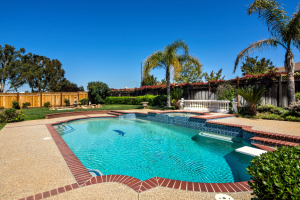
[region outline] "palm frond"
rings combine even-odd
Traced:
[[[179,98],[181,98],[183,94],[183,90],[179,88],[176,88],[170,92],[172,99],[175,99],[177,101],[181,99]]]
[[[290,39],[296,47],[300,50],[300,4],[297,9],[297,12],[293,14],[293,16],[289,24],[288,25],[288,30],[290,38]]]
[[[187,55],[189,52],[189,48],[186,42],[185,42],[181,39],[177,39],[179,40],[176,40],[172,43],[165,47],[165,50],[169,53],[167,54],[172,54],[173,52],[177,53],[178,50],[182,50],[184,53],[185,54]]]
[[[203,66],[198,58],[191,55],[178,55],[177,58],[179,62],[183,63],[188,62],[198,67],[199,66]]]
[[[164,61],[165,53],[162,51],[158,51],[156,52],[155,52],[146,58],[144,62],[143,63],[143,74],[144,78],[148,75],[149,75],[151,70],[157,68],[164,68],[165,70],[165,65]]]
[[[258,41],[257,41],[253,43],[248,47],[241,51],[237,56],[236,61],[235,59],[234,72],[235,72],[240,62],[242,62],[246,56],[250,55],[249,54],[254,52],[258,50],[258,51],[262,51],[264,49],[262,48],[268,47],[275,48],[278,46],[276,45],[281,45],[285,48],[286,48],[285,45],[280,42],[275,38],[269,38],[271,39],[266,39]]]
[[[249,7],[246,12],[250,15],[254,13],[258,13],[260,19],[268,26],[268,30],[269,30],[272,36],[277,36],[275,37],[280,38],[284,37],[285,33],[286,25],[288,24],[289,18],[286,14],[288,14],[287,13],[281,5],[275,0],[255,0]]]
[[[263,96],[267,91],[267,90],[264,86],[260,86],[254,85],[256,86],[251,86],[243,88],[241,88],[237,90],[237,94],[241,96],[246,100],[249,105],[251,104],[255,104],[255,105],[259,103],[259,102]]]

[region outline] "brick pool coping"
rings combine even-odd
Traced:
[[[46,126],[65,161],[72,174],[76,181],[75,183],[40,193],[23,198],[18,200],[36,200],[45,198],[63,193],[72,190],[90,185],[108,182],[114,182],[123,184],[129,187],[138,193],[157,187],[163,187],[196,192],[245,192],[252,191],[248,184],[248,181],[229,183],[204,183],[181,181],[169,179],[158,177],[154,177],[150,179],[143,181],[136,178],[124,175],[105,175],[101,176],[93,177],[91,175],[81,162],[69,147],[53,126],[54,125],[66,122],[83,119],[100,118],[118,118],[118,116],[101,116],[97,117],[84,117],[71,119],[60,121],[50,124],[46,124]],[[126,113],[133,113],[146,114],[148,113],[130,112],[123,112]],[[220,118],[221,115],[217,115],[216,118]],[[224,116],[228,118],[228,115]]]

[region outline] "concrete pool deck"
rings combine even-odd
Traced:
[[[20,199],[62,187],[71,185],[76,183],[76,180],[72,174],[47,128],[46,125],[66,120],[78,118],[90,117],[113,116],[106,114],[97,114],[93,115],[84,115],[58,118],[43,120],[36,120],[7,124],[0,132],[0,176],[2,181],[0,183],[0,199]],[[158,187],[151,189],[141,193],[137,193],[130,188],[122,184],[110,182],[80,187],[48,198],[51,199],[213,199],[216,193],[187,191]],[[259,130],[259,125],[263,123],[261,120],[253,120],[245,122],[241,121],[240,118],[230,118],[221,120],[233,120],[225,123],[248,123]],[[291,123],[293,124],[295,131],[300,128],[300,123],[288,122],[284,122],[278,125],[277,131],[281,130],[279,133],[285,134]],[[251,199],[251,192],[238,192],[236,193],[227,193],[235,199]],[[266,120],[264,129],[269,131],[273,128],[275,121]],[[150,110],[127,110],[129,111],[147,112]],[[288,134],[293,134],[289,131]]]

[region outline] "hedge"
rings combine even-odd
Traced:
[[[144,102],[148,102],[148,105],[153,106],[161,106],[161,107],[165,106],[165,103],[167,99],[167,96],[165,95],[153,96],[155,95],[144,95],[146,96],[128,97],[108,97],[105,99],[105,103],[106,105],[117,104],[136,105],[141,105],[143,101]]]

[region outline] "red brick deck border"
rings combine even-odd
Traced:
[[[45,117],[45,119],[50,119],[62,117],[76,116],[81,115],[98,114],[106,114],[111,111],[109,110],[94,110],[90,111],[82,111],[66,112],[50,114],[46,114]]]

